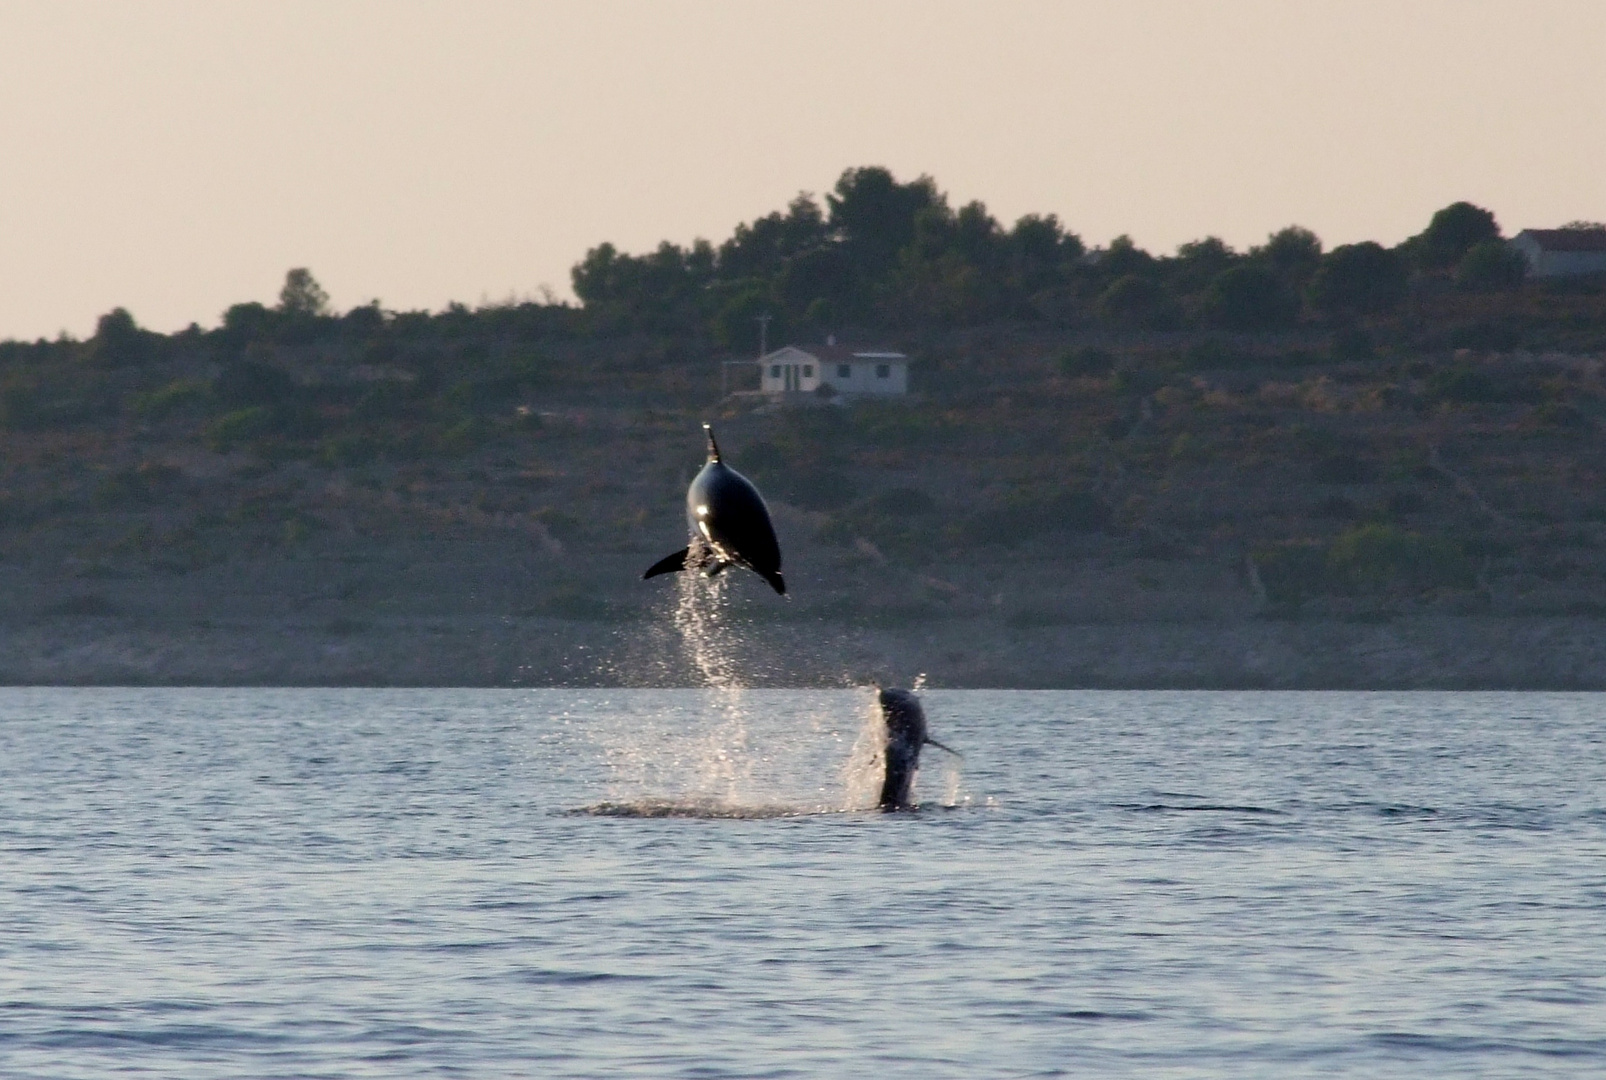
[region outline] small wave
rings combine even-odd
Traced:
[[[606,817],[758,820],[814,816],[847,812],[840,809],[814,806],[764,805],[745,805],[703,800],[681,800],[644,799],[624,802],[604,802],[570,811],[569,815]]]
[[[198,1023],[169,1025],[88,1027],[84,1026],[59,1027],[42,1032],[34,1041],[40,1046],[54,1048],[88,1048],[134,1046],[176,1047],[193,1049],[203,1047],[234,1047],[239,1048],[280,1044],[293,1041],[291,1035],[258,1031],[223,1025]]]
[[[1546,1057],[1598,1057],[1606,1047],[1600,1039],[1581,1038],[1501,1039],[1474,1036],[1438,1035],[1410,1032],[1378,1032],[1367,1037],[1370,1043],[1394,1049],[1404,1049],[1468,1055],[1487,1055],[1497,1053],[1522,1054]]]
[[[1214,812],[1239,813],[1282,816],[1286,812],[1277,809],[1248,805],[1226,804],[1187,804],[1150,803],[1146,804],[1115,804],[1117,809],[1141,812]]]

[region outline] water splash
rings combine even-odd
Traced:
[[[601,743],[611,774],[610,799],[591,810],[617,816],[660,817],[771,817],[872,809],[878,804],[885,767],[886,728],[874,687],[856,692],[847,711],[838,704],[801,715],[774,713],[774,691],[753,690],[743,675],[752,650],[740,623],[732,619],[732,587],[728,573],[709,578],[695,571],[674,575],[674,606],[669,618],[679,650],[700,692],[695,711],[636,717],[631,724],[592,734]],[[945,803],[953,806],[960,784],[956,772],[944,775]],[[708,552],[695,540],[686,560],[689,566],[704,565]]]
[[[842,770],[845,810],[874,808],[878,803],[885,772],[886,722],[873,687],[862,714],[862,720],[857,736]],[[970,804],[971,796],[963,787],[962,758],[946,753],[929,749],[923,753],[911,787],[911,799],[919,805],[922,776],[928,779],[926,786],[943,792],[936,800],[940,806],[951,807]],[[920,674],[911,687],[917,691],[925,682],[925,674]]]
[[[738,689],[741,684],[738,674],[739,644],[729,618],[729,576],[708,577],[696,572],[684,572],[675,575],[678,603],[671,619],[688,660],[701,676],[704,686],[723,689]],[[697,565],[704,559],[700,542],[693,540],[687,559],[688,565]]]
[[[688,661],[714,696],[713,711],[720,719],[708,733],[698,755],[699,791],[716,794],[731,803],[738,802],[752,777],[753,767],[748,727],[748,710],[739,673],[740,643],[730,620],[728,576],[709,577],[693,572],[676,575],[677,605],[672,619]],[[705,556],[698,541],[693,540],[687,564],[699,565]]]
[[[860,727],[842,771],[844,809],[872,808],[878,804],[885,768],[886,723],[876,695],[876,690],[872,687],[866,697]]]

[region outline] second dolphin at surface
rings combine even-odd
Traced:
[[[766,580],[778,594],[786,594],[785,583],[781,573],[781,554],[766,505],[753,483],[723,462],[711,426],[704,424],[708,445],[708,459],[687,490],[687,517],[691,540],[687,547],[665,557],[646,571],[644,578],[685,570],[701,571],[711,577],[734,565],[751,570]]]
[[[923,709],[917,696],[909,690],[888,688],[880,690],[878,698],[886,728],[885,757],[885,771],[879,806],[885,810],[904,810],[914,808],[911,801],[912,789],[922,747],[928,744],[958,756],[957,752],[930,737]]]

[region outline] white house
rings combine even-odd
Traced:
[[[902,353],[880,349],[860,349],[829,344],[822,346],[784,346],[759,358],[761,392],[768,394],[817,391],[823,386],[830,386],[837,394],[902,395],[907,393],[908,357]]]
[[[1553,277],[1606,272],[1606,229],[1586,228],[1564,228],[1560,229],[1524,229],[1509,241],[1510,247],[1520,253],[1527,261],[1530,275],[1536,277]]]

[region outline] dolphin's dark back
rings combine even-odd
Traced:
[[[918,698],[911,691],[890,688],[881,690],[878,697],[886,727],[885,774],[879,804],[884,809],[903,809],[911,806],[912,787],[922,747],[928,739],[924,712]]]

